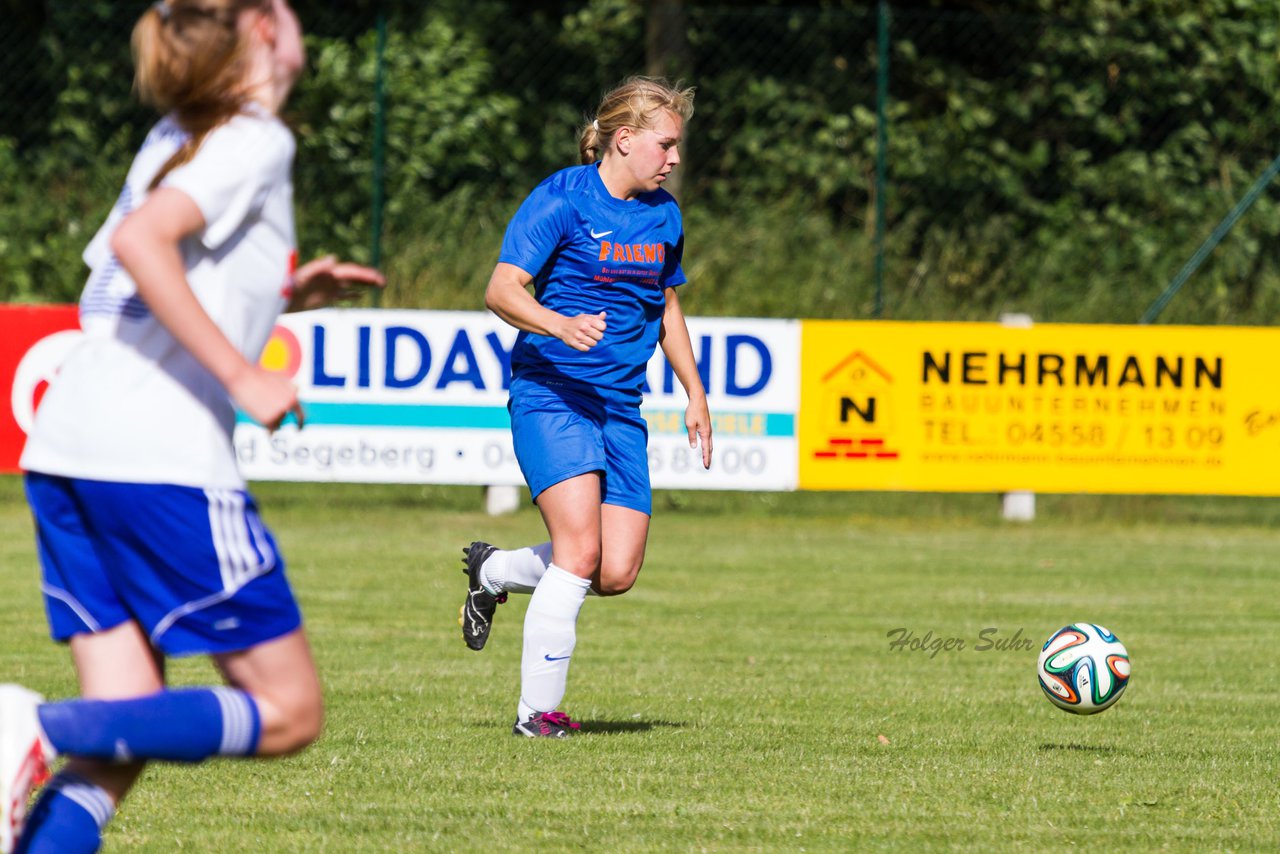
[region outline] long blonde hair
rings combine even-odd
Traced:
[[[581,131],[579,139],[580,158],[583,164],[590,164],[601,158],[611,145],[615,133],[624,126],[639,130],[653,128],[661,111],[670,111],[687,122],[693,113],[694,88],[690,87],[681,88],[679,81],[673,85],[663,79],[634,76],[627,79],[605,94],[592,121],[588,122]]]
[[[212,130],[242,111],[249,98],[242,87],[246,72],[247,43],[238,26],[241,13],[252,8],[270,14],[273,9],[272,0],[159,0],[144,12],[134,27],[131,40],[135,65],[134,88],[141,101],[164,113],[172,112],[190,138],[163,166],[150,184],[153,189],[172,169],[189,161]]]

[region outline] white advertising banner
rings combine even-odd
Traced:
[[[490,313],[355,309],[332,309],[284,316],[263,353],[264,366],[291,376],[299,387],[307,420],[303,430],[289,424],[271,435],[249,421],[238,424],[235,439],[242,472],[249,480],[287,480],[515,485],[524,484],[512,450],[507,409],[511,351],[517,332]],[[796,425],[799,400],[799,325],[798,321],[691,317],[688,324],[713,415],[715,458],[711,472],[703,471],[696,451],[689,450],[684,421],[685,394],[659,350],[647,368],[648,389],[642,409],[650,428],[649,463],[654,487],[765,490],[795,490],[797,479]]]
[[[795,490],[798,481],[797,416],[799,409],[800,321],[723,318],[688,318],[687,323],[712,414],[714,456],[711,470],[703,469],[700,451],[690,449],[684,419],[687,397],[659,348],[647,369],[648,388],[641,408],[649,426],[649,464],[652,485],[656,488],[771,490]]]

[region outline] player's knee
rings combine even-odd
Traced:
[[[320,736],[323,730],[324,720],[324,714],[323,703],[317,697],[314,701],[300,705],[296,712],[292,727],[292,745],[289,752],[295,752],[303,749],[315,742]]]
[[[635,579],[606,579],[602,578],[597,591],[600,596],[615,596],[624,594],[634,586]]]
[[[323,703],[318,695],[314,697],[300,697],[276,704],[276,719],[269,732],[265,732],[261,752],[266,755],[287,755],[301,751],[316,741],[323,731],[324,719]]]
[[[601,596],[612,596],[621,595],[629,591],[636,583],[640,567],[638,565],[633,567],[626,567],[620,570],[615,569],[611,571],[607,566],[602,569],[596,591]]]
[[[556,563],[563,569],[581,578],[591,577],[600,570],[601,562],[601,552],[599,548],[584,547],[580,549],[576,549],[564,558],[556,555]]]

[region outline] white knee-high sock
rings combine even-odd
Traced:
[[[523,720],[533,712],[548,712],[556,710],[564,695],[570,660],[576,641],[576,621],[589,587],[589,580],[580,578],[553,564],[546,569],[531,598],[524,625],[520,713]]]
[[[497,550],[486,559],[481,569],[480,580],[485,589],[495,595],[505,592],[531,594],[536,588],[552,561],[552,550],[550,541],[536,545],[513,550]],[[592,587],[586,595],[593,596],[598,595]]]
[[[532,593],[551,564],[552,551],[550,541],[521,549],[495,551],[482,565],[480,581],[486,589],[495,594],[504,592]]]

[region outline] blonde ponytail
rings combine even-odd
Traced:
[[[580,134],[579,143],[580,162],[585,165],[595,162],[603,154],[600,139],[600,134],[598,121],[594,120],[583,128]]]
[[[601,159],[612,143],[614,135],[620,128],[649,129],[653,127],[658,116],[664,110],[676,114],[686,123],[692,116],[695,90],[691,87],[682,88],[680,83],[671,84],[662,79],[636,76],[628,78],[605,94],[596,112],[596,117],[583,127],[579,135],[579,151],[582,164],[589,164]]]
[[[246,42],[238,26],[240,15],[251,8],[269,15],[273,8],[271,0],[158,0],[145,11],[134,26],[131,40],[135,64],[134,88],[141,101],[164,113],[172,112],[190,138],[159,171],[151,183],[152,189],[174,168],[190,160],[211,131],[243,110],[249,98],[242,88],[245,74]]]

